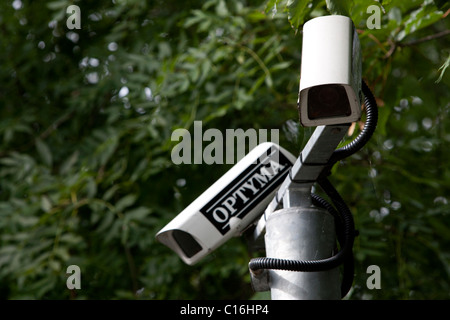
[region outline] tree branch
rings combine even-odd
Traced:
[[[50,134],[56,130],[60,125],[70,119],[74,113],[75,112],[71,111],[62,116],[54,122],[43,132],[38,136],[42,139],[43,139],[47,138]]]
[[[398,43],[398,46],[402,47],[415,45],[421,43],[432,40],[447,36],[448,35],[450,34],[450,30],[445,30],[438,33],[426,36],[422,38],[404,43]]]
[[[389,50],[385,55],[383,58],[386,59],[393,55],[394,52],[396,51],[397,47],[406,47],[415,45],[428,41],[444,37],[448,35],[450,35],[450,30],[445,30],[435,34],[429,35],[419,39],[403,43],[401,42],[395,42],[391,40],[387,41],[391,45]]]

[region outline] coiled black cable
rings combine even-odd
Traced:
[[[361,132],[353,141],[346,145],[334,151],[330,159],[329,164],[332,165],[337,162],[353,154],[358,151],[369,141],[373,134],[376,128],[378,120],[378,110],[375,98],[366,83],[362,79],[362,91],[364,95],[364,103],[366,110],[366,118],[363,130]]]
[[[325,207],[335,218],[336,224],[338,240],[341,245],[341,250],[333,256],[325,259],[305,261],[271,258],[265,257],[252,259],[249,263],[249,268],[254,271],[261,269],[274,269],[290,271],[299,271],[308,272],[325,271],[333,269],[344,263],[344,275],[341,287],[341,296],[344,297],[352,286],[354,267],[352,250],[355,234],[354,224],[352,214],[342,198],[326,177],[323,176],[317,181],[321,187],[332,201],[338,212],[327,202],[319,197],[312,196],[313,201],[316,205]],[[361,149],[371,138],[376,128],[378,119],[378,111],[376,101],[372,93],[366,83],[362,79],[362,88],[366,110],[366,119],[364,127],[360,134],[350,143],[341,148],[335,150],[330,159],[328,169],[329,169],[337,162],[353,154]],[[338,230],[343,230],[341,235]]]
[[[343,244],[340,251],[335,255],[331,257],[323,259],[306,261],[271,258],[263,257],[250,260],[249,268],[254,271],[261,269],[274,269],[290,271],[301,271],[305,272],[326,271],[336,268],[343,263],[346,256],[352,249],[355,232],[354,231],[354,226],[353,217],[349,209],[343,200],[328,179],[324,178],[318,181],[321,187],[332,200],[333,203],[341,214],[343,226]]]

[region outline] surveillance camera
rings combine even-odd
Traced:
[[[176,252],[185,263],[192,265],[234,236],[240,235],[261,215],[288,173],[296,159],[293,155],[275,143],[265,142],[260,144],[252,150],[163,228],[156,234],[156,239]]]
[[[359,120],[361,115],[361,105],[360,101],[361,89],[361,53],[358,35],[351,19],[345,16],[334,15],[315,18],[304,24],[303,35],[300,84],[298,105],[301,124],[306,127],[311,126],[342,124]]]

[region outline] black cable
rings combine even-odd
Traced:
[[[362,91],[364,95],[364,102],[366,110],[366,119],[364,127],[360,134],[350,143],[341,148],[334,151],[330,159],[329,164],[332,165],[337,162],[353,154],[358,151],[369,141],[373,134],[376,128],[378,119],[378,110],[375,98],[366,83],[362,79]]]
[[[334,217],[335,223],[336,236],[338,240],[338,243],[342,246],[344,242],[342,222],[342,218],[336,209],[324,199],[319,196],[315,194],[311,194],[312,204],[318,207],[321,207],[325,209]],[[341,297],[345,297],[351,288],[354,278],[354,262],[353,251],[345,259],[343,263],[343,275],[341,283]],[[355,234],[356,237],[356,231]]]
[[[341,235],[341,246],[345,246],[350,247],[345,255],[343,263],[343,276],[341,284],[341,296],[344,297],[350,289],[352,285],[354,277],[354,268],[353,247],[354,239],[356,235],[353,219],[353,217],[350,210],[343,199],[327,178],[317,181],[321,187],[332,200],[337,209],[340,214],[343,226],[341,230],[343,230],[343,235]],[[351,222],[345,220],[351,218]],[[338,230],[336,234],[340,234]],[[338,235],[338,241],[340,239]]]
[[[343,243],[343,235],[342,230],[343,228],[342,223],[342,219],[338,211],[329,203],[324,199],[321,197],[317,195],[312,193],[311,196],[312,204],[315,206],[320,207],[325,209],[334,217],[336,234],[338,241],[342,246]]]
[[[249,264],[249,268],[254,271],[261,269],[274,269],[290,271],[301,271],[305,272],[326,271],[336,268],[343,263],[347,254],[352,250],[354,235],[354,224],[352,215],[346,204],[332,185],[325,177],[319,181],[319,184],[328,196],[331,198],[333,203],[341,214],[343,225],[344,234],[343,237],[344,242],[339,252],[335,255],[331,257],[323,259],[306,261],[270,258],[265,257],[252,259]]]

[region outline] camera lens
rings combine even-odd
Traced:
[[[335,84],[331,84],[327,85],[322,85],[311,88],[308,93],[308,116],[311,120],[323,118],[336,117],[342,117],[351,115],[351,110],[349,100],[348,100],[345,88],[341,85]]]

